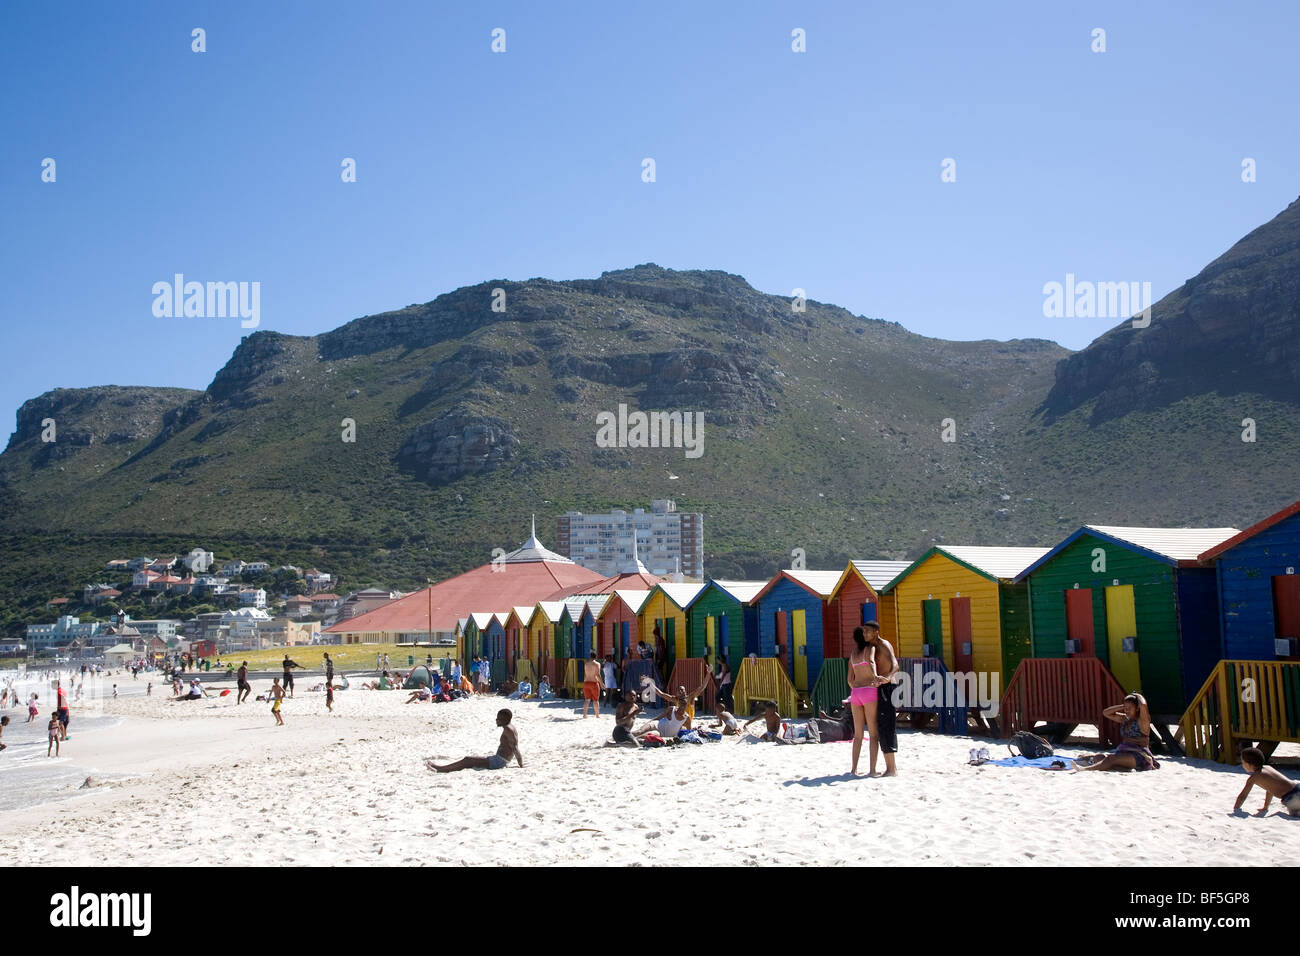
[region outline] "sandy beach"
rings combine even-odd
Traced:
[[[1264,797],[1256,790],[1245,805],[1251,816],[1233,815],[1232,804],[1246,777],[1240,770],[1198,761],[1166,758],[1156,773],[1071,773],[965,764],[972,746],[1007,753],[999,741],[902,730],[898,778],[849,778],[850,743],[780,746],[751,738],[639,751],[601,746],[613,727],[612,716],[582,719],[573,702],[508,702],[495,697],[440,704],[405,704],[406,692],[340,691],[331,716],[305,677],[284,708],[286,727],[276,727],[265,703],[234,704],[234,697],[171,703],[166,692],[103,701],[103,729],[74,734],[64,748],[64,766],[81,780],[94,774],[103,785],[61,784],[44,804],[0,812],[0,863],[28,865],[360,864],[859,865],[868,857],[920,865],[1280,865],[1293,862],[1300,824],[1272,807],[1267,818],[1254,816]],[[526,767],[434,775],[423,761],[494,752],[495,712],[512,706]],[[0,761],[22,758],[23,746],[11,746]],[[1065,747],[1065,755],[1093,752],[1091,748]]]

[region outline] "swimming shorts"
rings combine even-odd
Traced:
[[[616,726],[613,731],[612,739],[617,743],[621,743],[634,740],[629,730],[622,726]]]
[[[1300,816],[1300,784],[1298,784],[1282,797],[1280,803],[1294,816]]]
[[[272,712],[278,712],[281,708],[281,700],[277,698],[273,703],[272,708]]]
[[[583,686],[584,698],[590,701],[597,701],[599,698],[599,686],[598,682],[592,681],[585,681]]]
[[[57,718],[63,727],[66,728],[70,719],[70,714],[68,708],[60,708],[57,712]]]
[[[870,687],[854,687],[851,689],[850,702],[855,705],[864,705],[868,703],[876,702],[878,698],[878,691],[876,687],[872,686]]]
[[[508,766],[507,761],[498,754],[493,754],[488,758],[487,769],[496,770],[502,769]]]

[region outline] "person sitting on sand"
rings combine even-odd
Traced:
[[[753,723],[759,720],[765,720],[766,732],[760,736],[760,740],[767,741],[784,742],[782,735],[782,720],[775,702],[767,700],[764,712],[752,718],[743,725],[742,730],[747,728]]]
[[[650,686],[654,693],[663,700],[673,706],[682,708],[685,712],[683,723],[683,729],[690,730],[692,726],[695,702],[703,692],[710,678],[707,668],[700,686],[688,695],[684,685],[679,685],[676,695],[667,694],[651,681]]]
[[[1102,713],[1105,718],[1121,724],[1121,741],[1114,753],[1080,758],[1076,761],[1079,771],[1094,770],[1131,769],[1142,771],[1158,769],[1159,764],[1149,747],[1150,735],[1150,716],[1146,700],[1141,694],[1133,693],[1127,696],[1121,704],[1106,708]]]
[[[656,694],[670,704],[657,720],[648,722],[632,735],[640,740],[648,733],[654,732],[666,740],[676,738],[683,729],[688,729],[691,718],[691,706],[694,700],[703,690],[709,676],[706,670],[704,682],[693,694],[687,695],[684,686],[680,686],[676,695],[666,694],[651,682],[650,685]]]
[[[532,695],[532,683],[526,679],[519,683],[517,689],[513,694],[509,695],[509,699],[526,699]]]
[[[405,703],[409,704],[418,701],[423,702],[429,700],[432,695],[428,687],[422,686],[412,692]]]
[[[540,680],[538,692],[538,699],[541,701],[548,701],[554,699],[554,692],[550,684],[547,676],[543,675]]]
[[[716,721],[711,725],[709,729],[720,729],[723,736],[737,736],[741,734],[741,729],[737,720],[730,712],[720,709],[716,717]]]
[[[1272,799],[1276,797],[1291,816],[1300,816],[1300,784],[1284,775],[1276,769],[1267,765],[1265,756],[1258,747],[1246,747],[1240,753],[1241,765],[1250,775],[1234,806],[1234,812],[1240,811],[1252,787],[1259,786],[1265,793],[1264,802],[1258,813],[1261,817],[1267,813]]]
[[[363,689],[374,690],[384,690],[391,689],[391,684],[389,674],[387,670],[381,673],[380,678],[375,681],[363,684]]]
[[[489,757],[467,756],[450,764],[442,765],[435,764],[432,759],[426,760],[426,766],[429,770],[441,773],[447,773],[469,768],[484,768],[494,770],[506,768],[512,759],[517,760],[519,767],[523,768],[524,762],[518,744],[518,735],[512,724],[512,712],[507,709],[501,709],[496,716],[496,724],[502,731],[497,752]]]
[[[632,729],[636,716],[641,713],[642,709],[636,695],[632,692],[628,691],[616,709],[615,716],[615,725],[612,736],[613,743],[633,747],[640,747],[637,739],[633,736]]]
[[[175,700],[195,700],[204,697],[210,696],[197,677],[191,680],[188,691],[185,695],[173,699]]]

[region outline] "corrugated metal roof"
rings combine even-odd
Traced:
[[[612,593],[619,597],[629,608],[634,614],[639,612],[651,592],[647,589],[617,589]]]
[[[879,591],[910,566],[910,562],[904,561],[869,560],[852,560],[852,565],[875,590]]]
[[[551,623],[557,623],[564,612],[565,606],[564,601],[542,601],[538,603],[537,607],[541,609]]]
[[[1013,579],[1025,569],[1048,553],[1050,549],[1046,548],[983,546],[954,546],[940,545],[935,549],[996,578]]]
[[[766,581],[741,581],[713,580],[712,583],[743,604],[749,603],[767,583]]]
[[[658,586],[679,608],[687,608],[698,593],[703,589],[704,585],[697,583],[665,583],[661,582]]]
[[[1232,528],[1154,528],[1086,525],[1085,528],[1175,560],[1195,560],[1203,552],[1238,534],[1240,529]]]
[[[527,624],[535,609],[535,606],[514,606],[512,609],[513,614],[518,617],[521,623]]]
[[[582,594],[570,596],[562,602],[568,610],[570,618],[576,622],[580,619],[585,609],[589,604],[593,604],[593,616],[597,615],[603,607],[604,601],[608,599],[608,594]]]
[[[839,571],[805,570],[798,570],[786,569],[786,574],[823,597],[829,597],[843,572]]]
[[[491,620],[494,615],[492,612],[472,612],[470,616],[480,630],[485,630],[490,624]]]

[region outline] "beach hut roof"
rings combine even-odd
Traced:
[[[535,606],[513,606],[511,614],[519,620],[521,624],[526,624],[531,618],[535,610]]]
[[[1038,547],[938,546],[934,550],[942,552],[989,577],[1008,580],[1012,580],[1030,565],[1048,553],[1049,549]]]
[[[655,587],[670,599],[678,608],[685,610],[703,589],[705,585],[698,583],[676,583],[662,582]]]
[[[1300,501],[1297,501],[1233,536],[1219,543],[1199,555],[1199,560],[1204,562],[1216,558],[1225,552],[1286,519],[1300,513]]]
[[[852,560],[836,580],[831,592],[832,596],[837,595],[850,577],[855,574],[867,583],[871,589],[879,593],[888,589],[892,582],[912,565],[907,561],[864,560]]]
[[[489,612],[472,612],[470,616],[480,631],[486,629],[490,624],[493,614]]]
[[[539,601],[537,606],[551,623],[557,623],[560,619],[565,609],[565,603],[562,601]]]
[[[1085,534],[1120,545],[1158,561],[1174,566],[1197,564],[1201,553],[1237,535],[1240,530],[1235,528],[1157,528],[1085,525],[1020,572],[1016,580],[1023,580]]]
[[[809,591],[825,599],[831,596],[843,572],[835,571],[786,569],[779,572],[771,579],[767,581],[751,601],[756,601],[762,597],[781,580],[786,579],[792,580]]]
[[[613,593],[635,614],[639,612],[651,592],[647,589],[616,589]],[[601,608],[601,615],[612,606],[612,599]]]
[[[764,587],[768,583],[764,581],[715,580],[711,580],[710,584],[718,588],[742,604],[749,604]]]
[[[578,621],[590,603],[594,605],[592,612],[594,617],[603,607],[609,596],[605,594],[581,594],[568,597],[563,602],[572,620]]]

